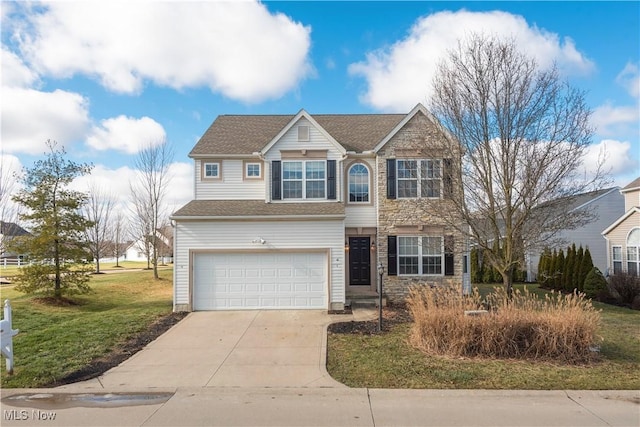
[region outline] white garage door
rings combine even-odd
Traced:
[[[193,298],[193,310],[276,309],[327,309],[327,264],[326,255],[322,253],[291,253],[221,254],[199,253],[194,255]]]

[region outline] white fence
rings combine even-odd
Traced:
[[[6,299],[4,305],[4,317],[0,322],[0,348],[2,355],[4,355],[6,359],[6,369],[9,374],[13,374],[14,363],[13,340],[13,336],[17,335],[20,330],[12,330],[12,311],[9,299]]]
[[[0,261],[0,267],[5,268],[12,266],[16,266],[18,267],[30,264],[30,263],[20,258],[2,258]]]

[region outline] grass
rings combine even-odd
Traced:
[[[114,270],[123,269],[147,269],[147,261],[120,261],[117,267],[115,262],[100,262],[100,271]],[[5,266],[0,263],[0,276],[5,277],[10,277],[16,275],[19,271],[20,267],[12,265]],[[159,269],[163,269],[169,266],[161,265],[159,263]],[[95,272],[95,264],[92,264],[94,270]]]
[[[1,375],[2,387],[41,387],[52,383],[87,365],[95,358],[103,356],[135,334],[144,330],[159,317],[172,312],[172,269],[160,270],[161,280],[153,280],[153,271],[140,271],[91,276],[92,294],[72,297],[78,305],[58,306],[46,305],[33,298],[15,291],[11,285],[0,288],[2,301],[10,298],[13,310],[13,328],[21,331],[14,338],[14,375],[8,376],[4,367],[5,361],[2,357]]]
[[[351,387],[395,388],[469,389],[640,389],[640,312],[594,302],[595,309],[601,309],[601,325],[597,333],[601,338],[601,357],[599,361],[586,365],[567,365],[535,361],[433,357],[426,356],[408,343],[410,323],[401,323],[390,326],[383,334],[330,334],[328,338],[327,370],[335,379]],[[528,285],[531,291],[543,295],[545,291]],[[480,292],[488,292],[491,287],[487,287]]]

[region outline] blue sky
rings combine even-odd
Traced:
[[[263,2],[72,2],[32,3],[2,1],[2,115],[1,152],[5,169],[18,169],[43,156],[45,139],[53,139],[64,145],[72,159],[95,164],[93,175],[77,185],[93,180],[126,201],[136,153],[145,144],[167,142],[175,149],[170,203],[177,206],[192,199],[192,161],[186,156],[201,135],[219,114],[295,114],[302,108],[311,113],[352,113],[407,112],[418,102],[428,103],[429,87],[435,64],[460,36],[479,31],[514,38],[519,46],[545,67],[554,61],[571,84],[587,91],[586,100],[593,111],[592,124],[596,132],[585,163],[591,166],[603,152],[615,185],[624,185],[640,175],[640,2]]]

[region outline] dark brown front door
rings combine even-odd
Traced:
[[[350,285],[370,285],[371,283],[370,271],[371,267],[370,260],[370,237],[349,237],[349,254],[350,260],[349,265]]]

